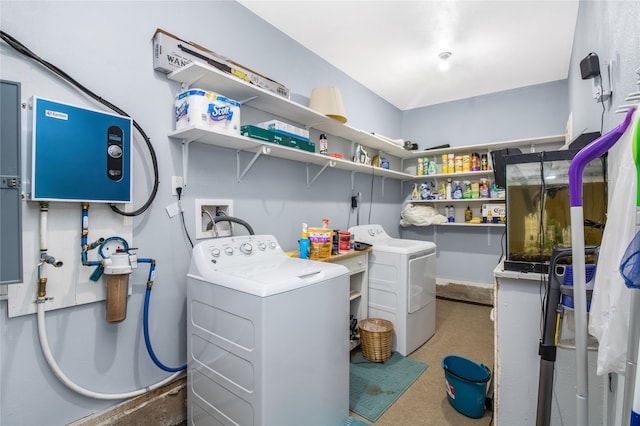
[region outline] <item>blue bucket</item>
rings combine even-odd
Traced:
[[[444,371],[447,396],[449,403],[458,411],[466,416],[473,418],[480,418],[484,415],[487,388],[487,384],[491,377],[491,371],[484,365],[476,363],[468,359],[454,355],[448,355],[441,360],[442,367]]]

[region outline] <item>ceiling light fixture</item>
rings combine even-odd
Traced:
[[[452,55],[452,53],[450,52],[443,52],[438,55],[440,59],[439,68],[442,71],[446,71],[448,70],[450,66],[449,59]]]

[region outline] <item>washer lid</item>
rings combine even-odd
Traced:
[[[430,252],[435,251],[436,245],[432,242],[418,240],[400,239],[393,238],[373,245],[373,251],[377,250],[387,252],[405,254],[411,254],[421,252]]]
[[[297,289],[316,284],[344,275],[348,275],[348,269],[342,265],[292,258],[285,256],[277,260],[249,262],[242,266],[235,265],[227,267],[209,268],[189,273],[188,277],[197,279],[235,290],[261,297],[265,297]]]
[[[433,242],[418,240],[404,239],[394,238],[388,235],[384,230],[380,224],[371,224],[369,225],[360,225],[349,228],[349,231],[353,233],[355,240],[367,243],[373,245],[373,251],[378,250],[388,252],[404,254],[411,254],[424,251],[433,251],[437,248]]]

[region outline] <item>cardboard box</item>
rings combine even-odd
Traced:
[[[194,61],[211,65],[222,71],[233,75],[240,79],[277,94],[288,99],[290,95],[288,88],[277,82],[237,63],[225,57],[194,43],[185,41],[168,32],[158,28],[153,37],[153,64],[155,70],[165,73],[170,73]]]
[[[483,223],[500,223],[504,222],[506,214],[506,205],[503,203],[490,203],[482,205],[482,215]]]
[[[309,131],[305,129],[294,126],[293,125],[276,120],[272,120],[256,124],[259,127],[279,133],[297,138],[309,141]]]
[[[251,125],[245,125],[241,127],[241,135],[289,147],[301,149],[310,152],[315,153],[315,143],[310,141],[301,139]]]

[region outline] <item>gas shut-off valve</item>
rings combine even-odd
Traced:
[[[117,323],[123,321],[126,317],[129,277],[135,267],[137,269],[137,256],[134,249],[126,249],[118,248],[115,253],[102,260],[102,264],[104,268],[103,274],[106,275],[107,294],[106,297],[106,321],[110,323]]]

